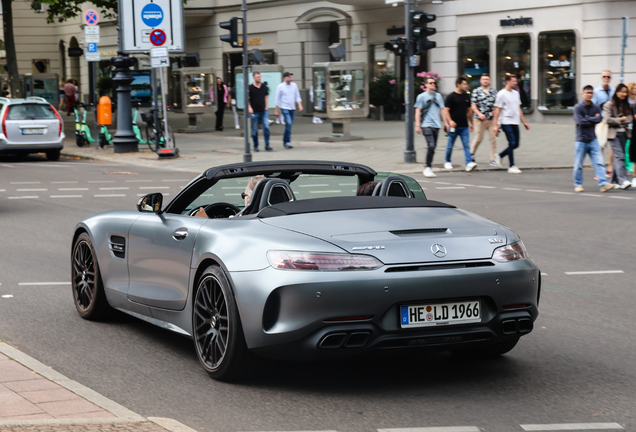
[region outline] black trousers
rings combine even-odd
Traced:
[[[432,163],[438,137],[439,130],[438,128],[424,127],[423,126],[422,131],[423,135],[427,143],[427,147],[426,166],[428,167],[432,167]]]
[[[222,130],[223,128],[223,118],[225,109],[225,105],[223,104],[218,107],[218,108],[216,112],[216,130]]]

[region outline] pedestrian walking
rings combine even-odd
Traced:
[[[285,131],[283,137],[283,144],[284,148],[289,149],[294,148],[291,144],[291,133],[297,104],[298,109],[301,113],[303,110],[302,102],[298,88],[296,84],[292,82],[293,73],[287,72],[283,73],[283,82],[278,85],[276,92],[276,110],[275,115],[278,116],[282,113],[284,117],[285,127]]]
[[[448,130],[448,140],[446,149],[444,169],[452,170],[451,156],[455,140],[459,136],[463,144],[465,159],[465,171],[471,171],[478,165],[472,161],[469,143],[469,134],[473,128],[473,122],[470,97],[466,92],[468,88],[467,77],[459,76],[456,81],[456,87],[455,91],[448,95],[445,101],[445,114],[446,118],[450,118]]]
[[[67,116],[70,116],[74,109],[76,104],[75,91],[75,85],[70,78],[64,86],[64,90],[66,102],[66,106]]]
[[[497,92],[495,89],[490,87],[490,75],[487,73],[483,73],[480,78],[480,86],[473,91],[471,97],[471,106],[473,113],[473,122],[475,134],[470,148],[471,160],[475,162],[475,154],[484,137],[485,132],[488,132],[490,143],[490,167],[496,167],[497,142],[497,138],[493,128],[493,113]]]
[[[423,171],[424,176],[430,178],[437,177],[432,170],[432,163],[437,142],[438,134],[443,125],[448,130],[449,123],[445,114],[445,106],[441,95],[436,92],[436,83],[434,78],[426,78],[425,86],[426,91],[418,95],[415,104],[415,133],[424,135],[427,145],[426,165]]]
[[[634,174],[634,178],[632,181],[632,187],[636,187],[636,166],[634,163],[634,156],[636,152],[636,148],[632,144],[630,139],[628,139],[625,150],[626,160],[626,168],[628,172],[632,172]],[[627,84],[628,92],[628,101],[631,107],[632,107],[632,111],[636,114],[636,83],[632,82]]]
[[[220,77],[217,77],[215,89],[216,93],[217,106],[216,117],[216,125],[215,129],[218,131],[223,131],[223,118],[225,109],[228,104],[229,98],[229,92],[226,85],[225,85]]]
[[[496,155],[495,162],[498,167],[502,168],[501,159],[508,155],[510,166],[507,173],[518,174],[522,172],[515,164],[514,159],[514,150],[519,147],[520,134],[519,127],[520,121],[528,131],[530,127],[526,121],[521,106],[520,93],[514,90],[517,86],[517,77],[514,75],[505,75],[505,88],[498,92],[495,102],[494,117],[494,128],[495,134],[498,134],[501,123],[501,128],[504,132],[508,141],[508,148]]]
[[[65,84],[63,80],[60,80],[59,85],[59,91],[60,101],[58,107],[58,111],[62,111],[65,107],[66,95],[64,89]]]
[[[252,126],[252,131],[253,147],[255,152],[259,152],[258,143],[258,131],[259,123],[262,123],[266,151],[272,151],[269,142],[270,137],[269,124],[269,115],[268,106],[269,102],[267,85],[262,82],[261,73],[256,71],[253,75],[254,82],[249,87],[249,110]]]
[[[586,155],[590,158],[596,174],[596,178],[601,192],[606,192],[615,186],[608,182],[605,176],[606,169],[604,163],[601,149],[595,134],[595,126],[602,121],[601,112],[601,107],[591,102],[594,95],[594,88],[590,85],[583,87],[582,96],[583,101],[576,105],[573,110],[576,127],[575,152],[575,157],[573,173],[575,192],[583,192],[583,165]]]
[[[240,121],[236,106],[237,103],[236,98],[236,88],[234,85],[230,90],[230,105],[233,113],[235,126],[235,129],[240,129]]]
[[[613,154],[613,160],[612,183],[623,189],[631,188],[632,182],[628,180],[625,164],[625,146],[627,139],[631,138],[631,131],[634,118],[632,109],[627,101],[628,91],[626,86],[622,83],[617,86],[614,94],[610,100],[604,104],[603,110],[604,114],[604,118],[609,127],[608,138]]]

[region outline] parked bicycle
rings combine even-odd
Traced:
[[[162,112],[163,111],[153,108],[146,112],[141,113],[142,120],[146,125],[146,141],[150,150],[152,151],[156,151],[155,147],[156,145],[154,136],[159,135],[159,148],[175,148],[175,139],[174,134],[170,126],[167,127],[167,135],[164,131],[164,122]],[[158,127],[155,127],[154,118],[155,111],[158,111]]]

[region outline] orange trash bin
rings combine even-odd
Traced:
[[[99,125],[112,125],[112,103],[111,99],[107,96],[103,96],[99,99],[99,103],[97,108],[98,120]]]

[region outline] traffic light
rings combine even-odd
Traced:
[[[397,38],[385,43],[384,47],[388,50],[393,52],[396,56],[402,56],[407,54],[407,48],[406,39],[402,38]]]
[[[239,47],[238,38],[238,17],[233,17],[228,21],[224,21],[219,24],[222,29],[230,30],[230,34],[221,35],[220,39],[224,42],[230,43],[232,47]]]
[[[436,20],[436,16],[432,14],[427,14],[423,11],[419,10],[411,11],[411,20],[413,40],[415,44],[415,54],[420,55],[431,49],[436,47],[436,42],[427,40],[428,36],[434,35],[436,33],[436,29],[427,27],[427,24]]]

